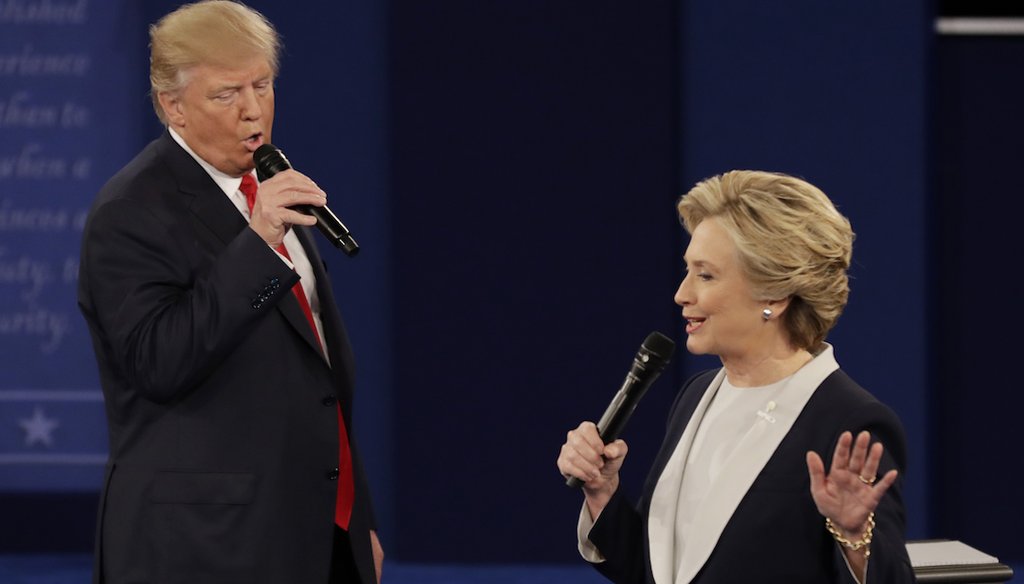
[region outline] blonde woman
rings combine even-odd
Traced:
[[[636,507],[621,492],[618,473],[628,450],[622,439],[604,446],[590,421],[569,432],[557,462],[561,473],[583,480],[584,503],[577,528],[581,555],[613,582],[671,584],[751,582],[896,584],[915,581],[904,547],[904,513],[897,480],[905,462],[905,437],[897,416],[842,372],[825,337],[846,305],[853,234],[849,223],[818,188],[793,176],[753,171],[734,171],[700,182],[678,202],[678,213],[692,238],[684,256],[687,272],[674,298],[686,323],[688,351],[719,356],[723,367],[696,375],[684,384],[670,411],[666,436]]]

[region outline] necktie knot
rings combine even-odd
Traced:
[[[239,190],[244,194],[250,213],[252,212],[258,188],[258,185],[251,173],[247,173],[242,177],[242,181]]]

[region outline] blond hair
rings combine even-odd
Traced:
[[[260,13],[240,3],[229,0],[206,0],[182,6],[166,15],[150,28],[150,71],[151,95],[156,113],[162,122],[167,122],[159,102],[159,93],[180,91],[188,82],[188,74],[191,68],[203,64],[229,68],[254,57],[265,57],[275,76],[278,71],[281,42],[278,34],[271,23]]]
[[[681,220],[689,234],[705,219],[712,217],[726,230],[737,247],[741,263],[757,300],[791,299],[782,317],[783,325],[794,347],[814,351],[818,349],[846,306],[849,290],[847,271],[850,265],[854,235],[850,224],[821,190],[805,181],[786,174],[736,170],[701,181],[679,200],[677,208]]]

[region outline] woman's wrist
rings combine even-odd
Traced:
[[[618,488],[620,478],[616,475],[597,488],[593,489],[588,489],[585,484],[583,488],[588,509],[591,513],[592,519],[596,521],[598,516],[610,500]]]
[[[849,531],[841,530],[830,518],[826,518],[826,528],[839,545],[852,551],[863,552],[865,558],[870,557],[870,546],[873,535],[873,530],[875,526],[874,512],[871,512],[861,530],[852,532],[860,534],[858,539],[851,539]]]

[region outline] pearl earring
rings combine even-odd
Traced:
[[[765,321],[771,320],[770,319],[773,314],[773,312],[770,308],[765,308],[762,312],[762,316]]]

